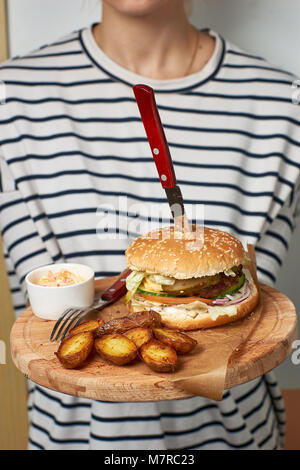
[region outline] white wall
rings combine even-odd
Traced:
[[[244,49],[257,55],[261,55],[270,61],[300,76],[299,24],[300,12],[300,0],[193,0],[193,23],[198,25],[211,27]]]
[[[300,13],[300,0],[194,0],[193,15],[191,19],[194,24],[201,27],[211,27],[236,44],[252,53],[263,56],[271,62],[299,75],[300,71],[299,23]],[[98,0],[8,0],[9,8],[10,43],[12,56],[22,54],[58,38],[69,32],[99,20],[101,16],[101,8]],[[294,233],[293,241],[278,280],[277,287],[292,299],[300,312],[299,266],[300,262],[300,226]],[[286,388],[300,388],[300,366],[294,366],[288,358],[276,371],[281,385]]]
[[[98,0],[7,0],[8,8],[8,15],[10,35],[10,56],[20,55],[28,52],[42,45],[49,43],[70,32],[100,20],[101,16],[101,4]]]

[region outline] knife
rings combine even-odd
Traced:
[[[185,213],[182,195],[180,188],[177,184],[175,173],[172,160],[164,131],[158,111],[156,103],[153,88],[143,84],[138,84],[133,87],[134,94],[152,153],[159,176],[161,184],[165,191],[174,221],[176,225],[187,230],[191,230],[188,222]]]

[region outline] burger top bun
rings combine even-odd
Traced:
[[[169,226],[154,230],[145,235],[135,239],[125,252],[128,267],[132,270],[146,272],[150,274],[158,274],[179,279],[188,279],[214,275],[214,274],[228,270],[242,263],[245,257],[245,252],[242,244],[237,238],[226,232],[216,229],[200,226],[193,226],[193,232],[182,232],[174,230],[174,226]]]

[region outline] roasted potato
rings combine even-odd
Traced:
[[[108,334],[103,336],[100,338],[96,338],[94,343],[95,349],[100,356],[104,359],[114,363],[119,366],[124,365],[132,361],[136,358],[137,354],[137,348],[133,341],[132,341],[124,335],[118,334]]]
[[[171,347],[155,339],[152,339],[140,347],[139,352],[139,356],[149,367],[155,371],[160,372],[172,372],[175,370],[177,363],[177,354],[175,350]]]
[[[197,346],[197,341],[185,334],[178,331],[166,328],[159,328],[155,327],[157,328],[153,328],[153,332],[156,339],[169,346],[175,349],[177,353],[182,355],[186,354],[193,350]]]
[[[130,329],[138,327],[142,327],[147,328],[155,326],[161,326],[161,316],[156,312],[152,310],[148,311],[143,311],[130,315],[118,318],[116,318],[105,323],[99,327],[96,333],[96,336],[100,337],[105,334],[122,333]]]
[[[70,369],[82,366],[93,348],[94,338],[93,333],[90,331],[75,334],[74,335],[63,340],[60,345],[57,352],[55,353],[58,359],[65,368]]]
[[[94,334],[96,334],[96,332],[99,326],[100,326],[104,323],[103,322],[102,320],[92,320],[85,322],[81,323],[77,326],[71,329],[69,333],[69,336],[73,336],[73,335],[78,333],[81,332],[91,331]]]
[[[138,349],[145,343],[152,339],[153,335],[152,330],[149,328],[137,327],[138,328],[133,328],[124,333],[123,334],[127,337],[132,341],[133,341]]]

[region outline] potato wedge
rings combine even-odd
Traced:
[[[82,366],[84,362],[87,358],[93,348],[94,338],[93,333],[90,331],[74,334],[74,335],[63,340],[60,345],[57,352],[55,353],[58,359],[65,368],[70,369]]]
[[[103,320],[92,320],[85,322],[81,323],[77,326],[71,329],[69,333],[69,336],[73,336],[75,334],[82,332],[90,331],[94,334],[96,334],[96,332],[99,326],[100,326],[103,324]]]
[[[175,330],[166,328],[160,328],[154,327],[153,331],[155,338],[165,344],[175,349],[177,353],[181,355],[186,354],[193,350],[197,346],[197,341],[185,334]]]
[[[133,328],[129,330],[124,333],[123,334],[127,337],[132,341],[133,341],[138,349],[144,344],[150,340],[153,336],[152,330],[150,328],[136,327],[138,328]]]
[[[105,334],[122,333],[130,329],[138,327],[143,327],[148,328],[154,326],[161,326],[161,317],[156,311],[151,310],[149,311],[144,311],[138,312],[134,314],[122,317],[113,319],[105,323],[99,327],[96,333],[96,336],[100,337]]]
[[[175,370],[177,363],[177,354],[175,350],[171,347],[155,339],[153,339],[141,346],[139,351],[139,355],[144,362],[153,370],[159,372],[172,372]]]
[[[104,359],[113,363],[120,366],[127,364],[135,359],[137,355],[137,348],[133,341],[132,341],[124,335],[118,334],[107,334],[100,338],[96,338],[94,343],[95,349],[100,356]]]

